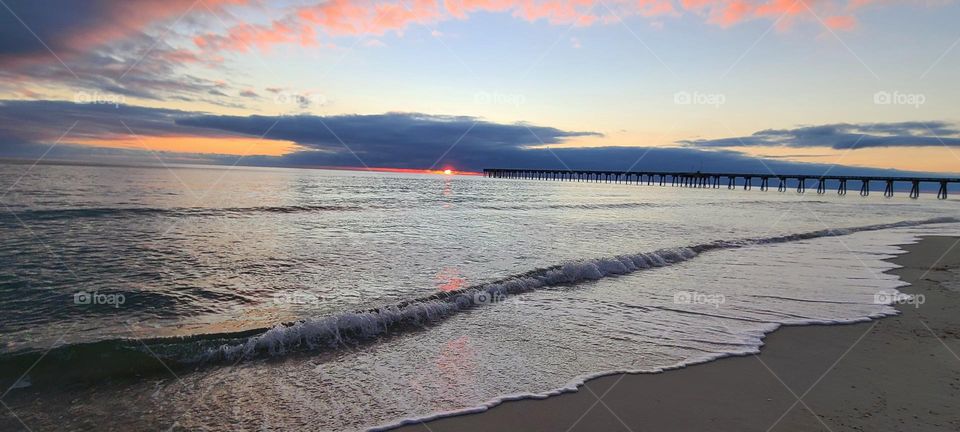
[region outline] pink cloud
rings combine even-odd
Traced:
[[[281,21],[275,21],[266,26],[246,24],[241,24],[231,27],[225,35],[214,34],[210,33],[194,37],[194,43],[201,49],[214,52],[227,51],[247,52],[254,48],[264,51],[269,50],[274,45],[286,43],[298,43],[303,46],[316,46],[316,33],[312,26],[301,23],[289,23]]]
[[[608,0],[535,0],[393,0],[384,1],[362,0],[332,0],[323,3],[296,8],[285,19],[288,27],[264,26],[250,29],[249,24],[241,24],[218,37],[236,39],[238,43],[221,43],[217,48],[244,51],[251,46],[263,49],[274,43],[309,42],[310,38],[296,40],[290,28],[335,36],[382,35],[391,31],[400,34],[412,25],[430,25],[449,19],[467,19],[474,13],[507,13],[519,19],[532,22],[544,22],[555,25],[591,26],[599,23],[608,24],[632,16],[652,17],[677,16],[685,13],[702,16],[707,23],[724,28],[757,19],[778,20],[780,29],[789,28],[794,21],[802,19],[815,20],[808,8],[819,15],[830,16],[829,26],[834,29],[850,30],[855,22],[852,12],[875,0]],[[217,40],[218,35],[204,35],[208,39]],[[197,41],[200,46],[209,41]]]
[[[536,1],[528,0],[519,2],[514,15],[528,21],[546,20],[552,24],[565,24],[588,25],[592,24],[596,19],[592,12],[595,7],[594,2],[589,0],[555,1]],[[604,8],[600,4],[597,8]]]
[[[403,34],[409,27],[419,25],[431,26],[446,20],[464,20],[477,13],[503,13],[525,21],[559,25],[589,26],[611,24],[630,17],[645,17],[658,26],[670,25],[663,17],[698,16],[707,24],[725,28],[753,20],[778,20],[778,27],[783,31],[799,20],[815,21],[810,9],[823,18],[826,25],[833,30],[850,30],[856,27],[856,13],[877,0],[603,0],[513,0],[330,0],[302,6],[298,4],[285,9],[267,10],[259,0],[204,0],[199,7],[194,0],[165,0],[161,2],[136,2],[121,0],[104,0],[85,4],[70,12],[78,17],[65,26],[54,18],[45,26],[42,19],[46,13],[42,8],[21,11],[56,53],[68,61],[73,54],[82,55],[109,44],[142,36],[152,29],[166,29],[179,19],[197,29],[206,24],[217,25],[223,18],[232,24],[224,31],[203,31],[190,35],[194,47],[174,46],[159,55],[174,63],[180,64],[199,61],[217,62],[232,52],[266,51],[279,44],[294,44],[306,47],[332,46],[332,41],[318,42],[318,38],[371,35],[381,36],[387,33]],[[19,66],[24,62],[54,62],[44,47],[38,45],[35,49],[0,52],[0,65]],[[266,21],[248,22],[240,18],[251,13],[266,17]]]
[[[19,18],[30,25],[30,32],[44,42],[40,45],[31,34],[24,40],[31,45],[28,49],[8,51],[0,50],[0,64],[21,66],[35,62],[48,62],[52,59],[48,49],[64,60],[87,54],[92,50],[115,41],[141,36],[150,26],[175,20],[179,17],[210,11],[221,14],[226,6],[242,4],[248,0],[204,0],[205,8],[197,6],[196,0],[169,0],[150,2],[136,2],[124,0],[104,0],[96,2],[79,3],[69,11],[48,10],[40,3],[28,6],[14,4],[12,8]],[[27,30],[19,25],[0,30],[0,37],[8,34],[22,36]],[[64,21],[62,15],[68,15],[71,19]]]
[[[827,27],[833,30],[843,30],[847,31],[852,30],[856,27],[856,21],[854,17],[848,15],[846,16],[831,16],[824,19],[824,22]]]
[[[636,4],[640,15],[647,17],[662,15],[675,14],[676,11],[671,0],[638,0]]]

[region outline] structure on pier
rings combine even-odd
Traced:
[[[947,184],[960,182],[959,178],[856,176],[755,174],[733,173],[604,171],[558,170],[514,169],[483,169],[484,177],[497,178],[541,180],[586,182],[605,182],[624,183],[701,188],[720,188],[724,182],[729,190],[742,185],[744,190],[752,190],[754,180],[759,181],[759,189],[765,191],[769,189],[771,179],[776,180],[778,191],[784,192],[791,188],[789,184],[793,182],[798,193],[805,193],[808,183],[815,182],[817,194],[826,194],[828,181],[836,183],[838,195],[846,195],[849,181],[860,184],[860,196],[869,196],[871,183],[880,183],[885,185],[884,196],[893,197],[895,183],[907,183],[911,185],[909,196],[914,199],[919,197],[921,183],[931,183],[939,185],[937,199],[947,199]]]

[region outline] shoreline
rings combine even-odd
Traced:
[[[165,374],[167,368],[152,362],[150,354],[145,361],[132,360],[129,356],[116,357],[109,354],[126,345],[191,344],[185,356],[164,358],[171,368],[177,370],[203,365],[245,360],[244,356],[265,358],[273,343],[285,348],[298,346],[302,337],[313,338],[325,343],[334,336],[328,329],[338,326],[338,317],[362,314],[371,315],[382,323],[373,334],[352,326],[338,327],[337,332],[359,332],[359,339],[372,339],[408,325],[426,320],[435,325],[464,310],[479,306],[473,297],[483,292],[490,296],[512,295],[568,283],[578,283],[606,277],[615,277],[690,260],[703,253],[755,245],[784,243],[893,228],[915,227],[960,221],[952,216],[920,219],[799,232],[768,237],[750,237],[732,241],[714,241],[684,246],[663,248],[646,252],[586,259],[577,262],[553,264],[448,291],[435,292],[377,307],[333,314],[313,319],[299,318],[272,325],[254,324],[253,328],[240,327],[222,328],[210,333],[166,334],[141,335],[132,341],[125,337],[68,343],[48,349],[38,347],[0,354],[0,370],[33,370],[33,386],[62,383],[64,379],[89,381],[112,376],[133,376],[150,371],[129,366],[149,363],[155,372]],[[573,377],[565,386],[542,393],[508,394],[474,407],[376,426],[369,430],[385,430],[426,420],[485,411],[507,400],[539,399],[575,391],[587,381],[609,375],[623,374],[658,373],[716,361],[728,357],[756,354],[755,349],[688,359],[684,362],[650,370],[607,370]],[[833,320],[827,322],[811,320],[800,325],[837,325],[866,322],[887,316],[877,313],[849,321]],[[20,378],[19,374],[6,375],[0,372],[0,386],[10,387]],[[761,339],[779,328],[780,324],[769,323],[773,328],[763,329]],[[31,366],[41,358],[46,359],[35,368]],[[217,343],[204,345],[209,340]]]
[[[906,294],[922,295],[926,302],[920,305],[898,304],[899,315],[851,324],[783,326],[765,335],[759,354],[736,355],[653,373],[606,373],[588,379],[575,390],[559,389],[547,396],[507,397],[489,405],[454,413],[442,413],[420,421],[373,430],[422,431],[428,432],[451,431],[519,430],[529,431],[580,430],[736,430],[740,431],[845,430],[960,430],[960,359],[957,346],[960,328],[960,247],[950,250],[957,237],[922,236],[916,244],[898,245],[906,252],[888,260],[902,267],[888,271],[911,285],[899,289]]]

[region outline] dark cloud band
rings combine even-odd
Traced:
[[[560,144],[571,138],[602,135],[591,131],[566,131],[557,128],[520,123],[500,124],[473,117],[399,113],[371,115],[309,116],[217,116],[183,111],[98,103],[80,104],[61,101],[0,101],[0,157],[34,159],[47,152],[47,159],[155,163],[158,155],[166,162],[189,162],[219,164],[235,164],[239,156],[145,151],[72,145],[97,139],[138,136],[261,137],[265,139],[297,142],[301,150],[282,156],[248,156],[238,159],[241,165],[289,167],[384,167],[421,169],[451,166],[460,170],[479,170],[490,167],[597,170],[707,171],[768,173],[805,173],[813,175],[827,171],[839,175],[878,175],[891,172],[887,170],[793,162],[774,158],[758,158],[720,148],[605,147],[551,148],[543,145]],[[871,125],[874,130],[904,130],[905,125]],[[950,132],[949,125],[932,123],[930,127],[945,133]],[[72,130],[56,147],[49,146],[68,129]]]
[[[679,141],[683,145],[703,147],[828,147],[836,149],[852,149],[884,147],[960,146],[960,133],[953,124],[939,121],[929,122],[908,122],[857,124],[835,124],[776,130],[762,130],[749,136],[739,137]]]

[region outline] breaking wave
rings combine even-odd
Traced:
[[[18,365],[30,365],[40,356],[46,356],[43,365],[47,371],[89,379],[121,373],[144,374],[145,370],[133,370],[138,365],[157,365],[154,355],[173,367],[191,367],[228,362],[232,363],[259,357],[281,356],[288,353],[329,349],[390,334],[399,334],[408,329],[420,329],[437,323],[462,311],[497,303],[509,296],[554,286],[574,285],[607,277],[623,275],[650,268],[661,267],[689,260],[707,251],[844,235],[856,232],[942,223],[959,222],[958,218],[937,218],[918,221],[907,221],[839,229],[829,229],[781,236],[725,241],[720,240],[687,247],[669,248],[648,252],[569,262],[533,270],[496,281],[400,302],[392,305],[367,310],[280,324],[271,328],[232,333],[211,334],[144,340],[111,340],[58,347],[46,353],[24,352],[0,356],[0,371],[23,370]],[[0,372],[0,381],[17,380]],[[34,382],[38,381],[36,372],[32,378]],[[70,363],[67,368],[61,361]]]
[[[204,353],[201,360],[207,361],[228,360],[233,361],[265,354],[274,356],[296,351],[336,347],[346,341],[372,338],[405,326],[421,326],[437,322],[460,311],[497,302],[505,297],[552,286],[568,285],[631,273],[653,267],[660,267],[688,260],[710,250],[735,248],[753,245],[776,243],[850,234],[854,232],[938,223],[957,222],[956,218],[937,218],[920,221],[908,221],[840,229],[829,229],[781,236],[727,241],[716,241],[688,247],[663,249],[651,252],[571,262],[531,271],[502,280],[470,287],[375,309],[278,325],[239,344],[221,346]]]

